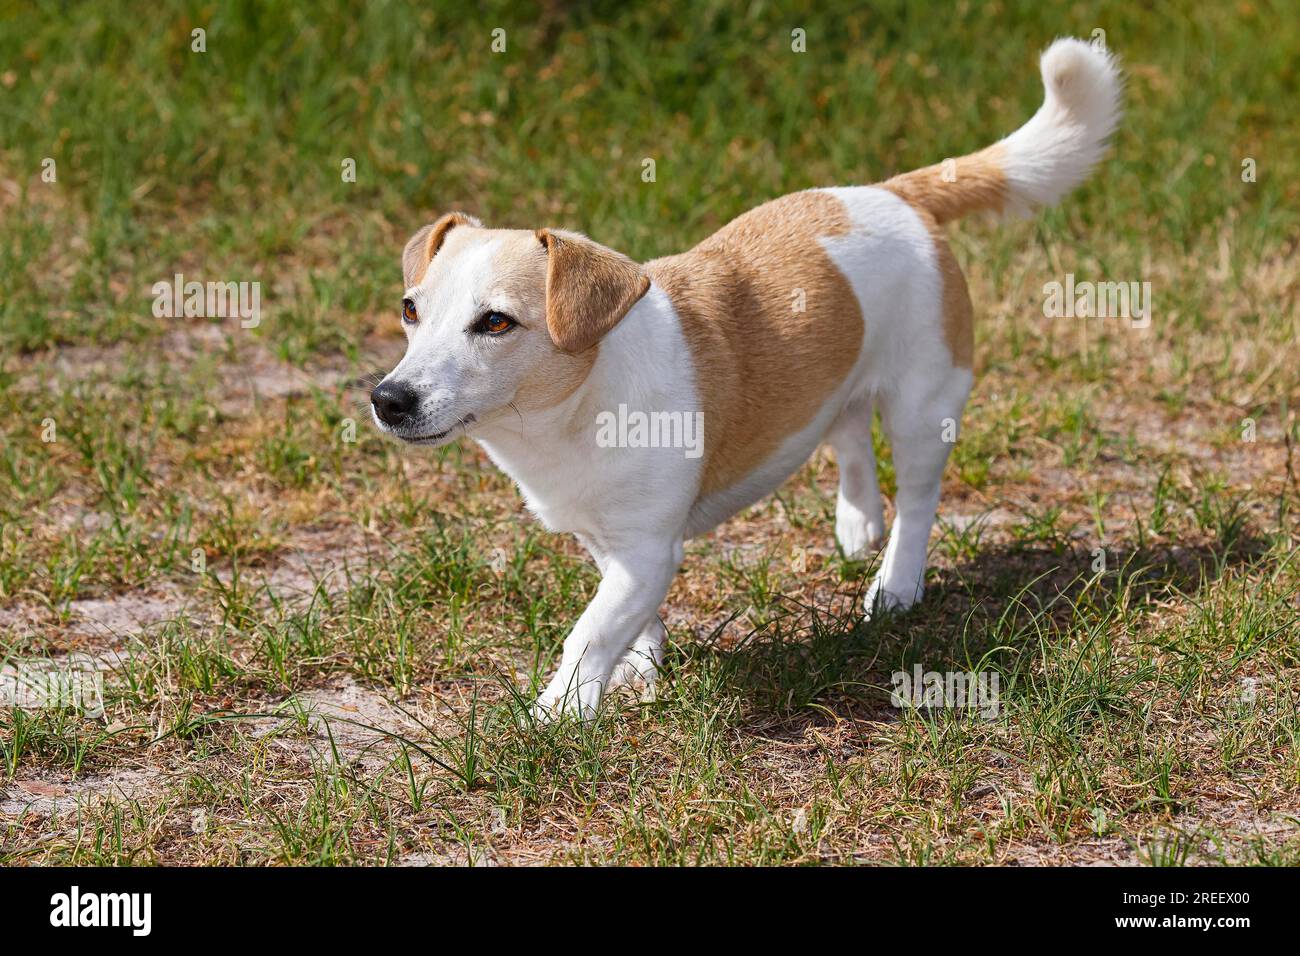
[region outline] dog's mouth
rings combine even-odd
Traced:
[[[466,429],[477,420],[472,413],[459,420],[456,424],[445,430],[420,436],[409,436],[396,432],[392,433],[405,442],[418,445],[433,444],[440,442],[460,429]]]

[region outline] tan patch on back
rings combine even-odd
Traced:
[[[986,210],[1001,211],[1006,203],[1008,188],[1002,164],[1004,149],[1001,144],[995,144],[978,152],[896,176],[880,184],[880,188],[893,192],[915,207],[926,212],[941,224],[975,211]]]
[[[669,295],[682,321],[683,330],[694,361],[704,414],[705,456],[701,495],[735,485],[773,454],[785,439],[805,427],[855,365],[864,333],[861,310],[850,285],[818,240],[848,234],[852,223],[842,202],[828,193],[809,191],[778,198],[742,215],[690,251],[647,263],[644,271]],[[794,309],[801,289],[805,312]]]
[[[973,364],[973,311],[968,289],[964,276],[948,242],[942,227],[929,216],[922,214],[922,218],[930,232],[934,243],[937,265],[942,279],[942,306],[943,334],[955,366],[970,369]]]

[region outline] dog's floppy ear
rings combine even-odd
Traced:
[[[541,228],[536,235],[548,253],[546,285],[546,319],[549,333],[556,346],[565,352],[577,353],[588,349],[610,331],[648,290],[650,281],[638,265],[626,256],[599,244],[578,233]]]
[[[480,220],[459,212],[452,212],[444,215],[435,222],[423,227],[415,233],[405,246],[402,258],[404,281],[408,288],[417,284],[423,278],[425,271],[445,239],[447,233],[457,225],[481,226]]]

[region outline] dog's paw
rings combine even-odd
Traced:
[[[607,693],[617,690],[631,691],[642,703],[655,700],[655,687],[661,665],[666,634],[661,623],[656,621],[647,628],[615,667],[606,686]]]
[[[588,722],[596,717],[603,691],[600,681],[591,680],[579,683],[571,677],[562,679],[562,674],[557,674],[531,706],[532,717],[540,723],[554,723],[566,717]]]
[[[918,582],[915,587],[897,590],[887,587],[878,577],[868,589],[864,601],[864,612],[867,619],[906,612],[923,596],[923,584]]]
[[[851,560],[859,560],[871,551],[879,548],[884,538],[884,530],[883,517],[872,517],[855,508],[843,504],[836,510],[836,540],[845,557]]]
[[[629,691],[641,702],[652,702],[655,698],[658,667],[653,661],[633,651],[617,665],[606,688],[607,693],[618,691]]]
[[[537,698],[530,707],[531,716],[538,724],[550,724],[559,722],[565,719],[573,719],[585,722],[594,719],[597,707],[584,704],[570,696],[566,698],[558,698],[544,693]]]

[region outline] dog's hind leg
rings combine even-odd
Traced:
[[[869,400],[864,399],[849,404],[833,422],[826,436],[834,451],[839,472],[839,490],[836,508],[836,539],[846,558],[860,558],[870,549],[878,546],[884,534],[883,508],[878,483],[872,439],[872,407]]]
[[[868,615],[878,607],[889,610],[903,610],[912,606],[923,594],[929,537],[936,514],[943,471],[957,433],[957,428],[972,381],[970,371],[956,368],[940,382],[904,391],[881,401],[882,421],[891,447],[897,481],[897,513],[879,572],[867,593],[866,608]]]

